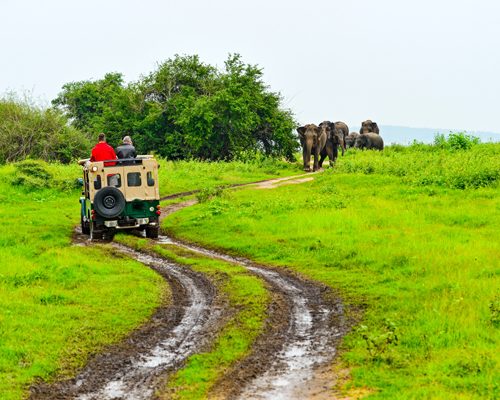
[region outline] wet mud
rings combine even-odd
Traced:
[[[156,390],[161,387],[168,373],[178,369],[187,357],[200,350],[213,339],[222,321],[222,308],[216,301],[216,289],[203,275],[160,258],[138,252],[118,244],[113,244],[114,252],[134,258],[154,269],[168,281],[172,289],[172,304],[160,306],[149,322],[129,336],[123,343],[110,347],[103,353],[94,357],[76,378],[51,385],[42,383],[32,386],[30,399],[74,399],[87,400],[130,399],[140,400],[153,398]]]
[[[305,399],[318,396],[322,391],[328,397],[331,393],[331,387],[334,380],[327,367],[336,355],[336,347],[341,337],[348,331],[348,324],[341,301],[333,295],[330,289],[323,284],[308,281],[284,269],[277,269],[257,264],[245,258],[235,257],[174,239],[162,237],[162,241],[214,258],[241,265],[250,272],[264,279],[275,295],[279,294],[282,305],[275,310],[280,313],[287,309],[286,321],[268,330],[255,344],[249,357],[236,365],[214,390],[214,397],[221,398],[250,399]]]

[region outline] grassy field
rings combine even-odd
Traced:
[[[135,261],[111,256],[109,250],[102,246],[84,247],[70,245],[74,226],[79,223],[79,204],[80,188],[75,185],[75,179],[80,176],[80,168],[76,165],[49,164],[30,162],[0,167],[0,215],[3,225],[0,235],[0,399],[23,399],[30,384],[36,379],[48,380],[72,375],[83,364],[89,355],[109,343],[116,342],[146,319],[163,298],[168,299],[168,288],[158,275]],[[184,162],[180,163],[162,162],[160,173],[162,195],[184,190],[209,188],[220,184],[245,182],[294,173],[298,168],[294,165],[263,161],[249,165],[238,163],[206,163]]]
[[[351,151],[338,161],[337,167],[318,176],[310,183],[280,187],[274,190],[252,190],[226,191],[206,202],[179,212],[165,220],[165,228],[177,236],[246,256],[265,263],[291,268],[310,278],[323,282],[340,291],[353,318],[362,318],[344,341],[339,368],[349,367],[351,378],[343,384],[343,389],[365,387],[373,399],[489,399],[500,397],[500,330],[500,188],[500,144],[473,145],[460,147],[415,145],[408,148],[388,147],[383,153]]]

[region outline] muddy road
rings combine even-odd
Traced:
[[[337,342],[349,329],[341,302],[325,285],[306,280],[283,268],[279,269],[257,264],[248,259],[236,257],[164,236],[160,236],[159,243],[174,245],[208,257],[237,264],[264,280],[272,296],[264,332],[255,342],[249,355],[238,362],[215,385],[210,397],[236,399],[332,399],[331,387],[335,381],[329,367],[335,355]],[[167,280],[172,290],[172,303],[159,307],[149,322],[133,333],[122,343],[111,347],[104,353],[94,357],[76,378],[51,385],[41,383],[31,387],[31,399],[69,399],[92,400],[130,399],[139,400],[156,398],[156,391],[165,385],[169,375],[181,367],[187,357],[208,347],[231,312],[217,293],[216,287],[203,275],[159,257],[134,250],[113,242],[113,251],[119,256],[131,257],[155,270]],[[263,189],[303,182],[295,176],[250,184]],[[194,199],[164,207],[163,218],[182,208],[196,204]],[[86,238],[75,234],[75,244],[90,245]],[[181,197],[186,194],[179,194],[169,198]]]
[[[141,253],[119,244],[113,243],[113,247],[117,254],[131,257],[155,270],[167,280],[172,290],[172,305],[160,306],[149,322],[135,332],[122,343],[111,347],[104,353],[94,358],[76,378],[53,385],[40,384],[31,388],[31,399],[75,399],[86,400],[135,399],[139,400],[152,398],[156,389],[160,388],[168,372],[178,369],[187,357],[203,348],[207,344],[223,322],[223,304],[219,304],[213,284],[201,274],[158,257]],[[77,243],[90,243],[86,240]]]

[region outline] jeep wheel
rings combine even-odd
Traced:
[[[115,233],[115,230],[113,229],[108,229],[104,231],[103,232],[102,234],[103,240],[108,241],[112,241],[114,237]]]
[[[95,224],[94,222],[90,222],[90,233],[90,239],[93,240],[98,239],[102,239],[103,235],[103,232],[104,231],[95,229]]]
[[[159,227],[157,226],[147,226],[145,229],[146,237],[149,238],[153,239],[157,239],[159,235]]]
[[[83,216],[81,216],[81,226],[82,234],[86,234],[86,235],[90,234],[90,229],[89,222],[84,220]]]
[[[124,196],[120,190],[114,187],[106,187],[99,190],[95,195],[93,205],[94,203],[94,208],[99,215],[106,218],[114,218],[121,214],[124,209],[126,204]]]

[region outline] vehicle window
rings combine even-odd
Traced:
[[[107,177],[107,184],[108,186],[121,187],[121,175],[119,174],[108,174]]]
[[[155,182],[154,177],[153,179],[153,175],[151,171],[147,172],[147,185],[150,186],[154,186]]]
[[[141,176],[140,172],[132,172],[127,174],[127,185],[132,187],[135,186],[141,186]]]
[[[97,190],[101,189],[102,186],[101,177],[100,175],[97,175],[94,180],[94,189]]]

